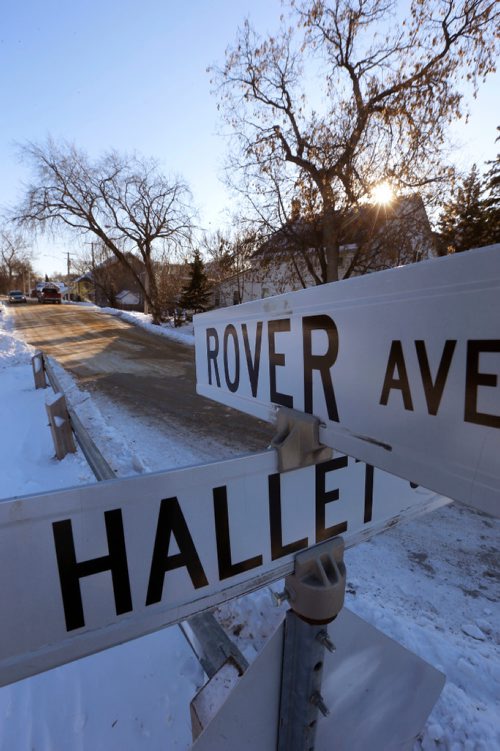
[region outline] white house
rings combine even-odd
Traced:
[[[418,194],[392,201],[388,206],[368,205],[339,215],[339,231],[340,239],[338,269],[340,279],[393,267],[430,258],[435,256],[433,236],[423,202]],[[325,256],[322,238],[321,220],[311,221],[297,217],[268,238],[253,255],[245,268],[214,285],[214,306],[222,307],[258,299],[323,283],[325,279]]]

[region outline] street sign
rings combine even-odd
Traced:
[[[196,368],[198,393],[272,422],[280,405],[317,416],[321,420],[320,439],[326,445],[439,492],[498,515],[500,505],[500,251],[497,245],[248,303],[229,309],[220,309],[195,317]]]
[[[276,449],[265,452],[210,464],[95,484],[0,502],[0,686],[171,625],[226,600],[258,588],[291,572],[296,552],[341,533],[348,547],[400,521],[443,504],[447,500],[340,455],[324,463],[279,474]]]

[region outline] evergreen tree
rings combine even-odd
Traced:
[[[441,254],[459,252],[489,244],[494,241],[490,235],[490,224],[488,220],[488,212],[485,200],[483,197],[484,191],[483,185],[476,164],[457,189],[451,201],[445,204],[438,224],[440,236]]]
[[[492,243],[500,242],[500,154],[497,154],[496,159],[487,162],[489,169],[485,175],[485,191],[486,195],[484,202],[487,215],[488,241]],[[495,141],[500,141],[500,134]],[[500,126],[496,128],[500,133]]]
[[[191,277],[187,286],[183,287],[180,303],[181,307],[191,310],[197,313],[205,311],[209,307],[210,285],[204,269],[204,263],[198,250],[194,252],[193,261],[189,263],[191,270]]]

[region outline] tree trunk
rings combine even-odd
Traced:
[[[335,212],[335,200],[330,185],[322,186],[321,194],[323,199],[323,226],[322,230],[326,261],[326,277],[325,282],[331,282],[338,281],[338,260],[339,256],[338,235]]]
[[[161,325],[161,316],[162,312],[160,303],[159,302],[159,295],[157,282],[150,256],[149,254],[144,254],[145,270],[146,274],[144,287],[145,295],[145,299],[150,310],[153,324],[157,325]]]

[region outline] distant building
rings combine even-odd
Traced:
[[[134,274],[114,256],[107,259],[76,279],[73,283],[73,294],[83,300],[88,300],[102,307],[112,307],[142,311],[144,307],[144,299],[142,290]],[[129,262],[137,275],[145,277],[145,264],[130,252],[127,256]]]
[[[74,299],[78,301],[94,301],[94,286],[91,272],[86,272],[86,273],[75,278],[72,283],[71,289],[71,293]]]

